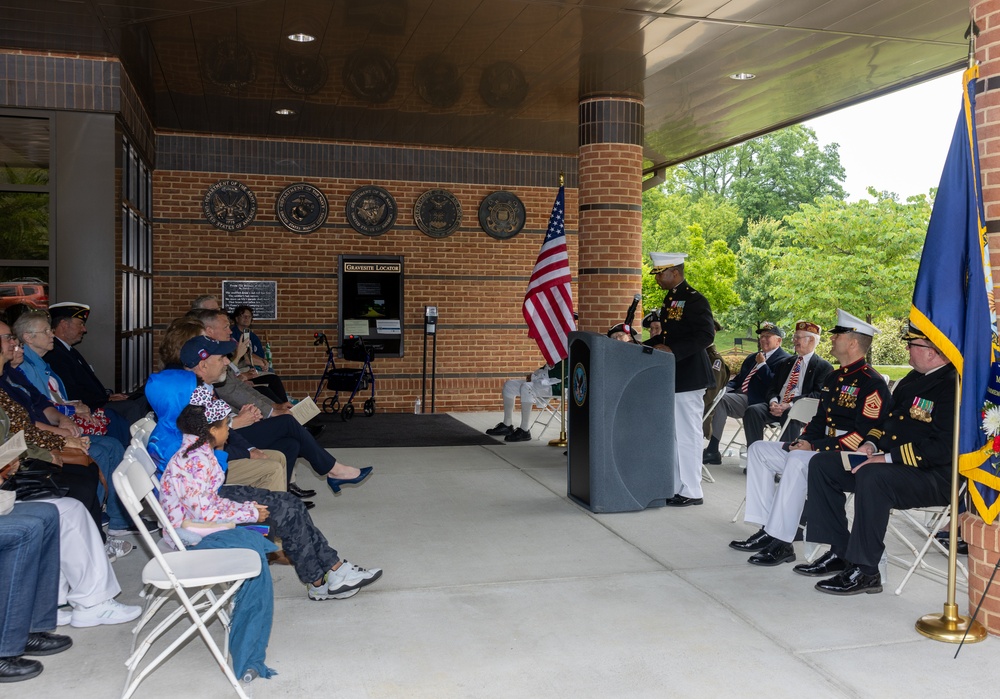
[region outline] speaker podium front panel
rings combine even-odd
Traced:
[[[675,445],[674,406],[675,364],[672,354],[614,340],[595,333],[574,332],[569,335],[568,397],[568,495],[572,500],[596,513],[634,511],[660,506],[674,494]]]

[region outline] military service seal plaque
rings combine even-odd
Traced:
[[[370,236],[378,236],[389,230],[395,223],[398,211],[396,202],[388,191],[378,186],[370,185],[361,187],[354,191],[347,201],[346,208],[346,217],[351,226],[360,233]]]
[[[414,207],[414,220],[419,229],[427,235],[434,238],[443,238],[449,236],[461,225],[462,211],[459,201],[451,192],[441,189],[433,189],[425,192],[417,200]]]
[[[496,191],[484,198],[479,207],[478,216],[480,225],[487,234],[499,240],[505,240],[516,236],[525,225],[526,215],[525,207],[519,198],[512,193],[504,191]]]
[[[294,232],[302,234],[310,233],[321,227],[326,221],[328,214],[328,201],[321,191],[307,183],[297,183],[286,188],[279,194],[276,204],[276,215],[278,219],[285,227]]]
[[[231,232],[240,230],[253,222],[257,211],[257,202],[254,193],[243,183],[233,180],[222,180],[211,186],[208,190],[203,200],[203,212],[207,220],[218,229]]]

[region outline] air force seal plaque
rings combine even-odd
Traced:
[[[497,191],[484,198],[479,207],[478,216],[480,225],[487,234],[499,240],[505,240],[516,236],[525,225],[526,215],[525,207],[519,198],[512,193],[504,191]]]
[[[396,201],[388,191],[378,186],[369,185],[361,187],[354,191],[347,201],[346,210],[346,216],[349,223],[357,232],[370,236],[378,236],[389,230],[395,223],[398,211]]]
[[[276,206],[276,215],[281,224],[293,232],[304,234],[313,232],[324,224],[328,215],[328,201],[320,190],[306,183],[297,183],[285,188],[278,196]]]
[[[434,238],[443,238],[452,234],[460,226],[462,218],[462,210],[460,202],[451,192],[441,189],[433,189],[425,192],[417,199],[414,208],[414,220],[418,228],[427,235]]]
[[[230,232],[241,230],[254,221],[257,210],[257,202],[254,193],[244,184],[235,180],[222,180],[211,186],[206,193],[203,200],[203,212],[207,220],[218,229]]]

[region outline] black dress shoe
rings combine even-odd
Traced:
[[[671,498],[667,499],[665,502],[665,506],[682,507],[698,505],[703,505],[703,498],[691,498],[677,494]]]
[[[852,566],[832,578],[816,583],[815,588],[820,591],[830,594],[844,596],[865,593],[870,594],[881,593],[883,589],[879,572],[868,574],[861,571],[860,566]]]
[[[847,561],[831,551],[829,551],[814,562],[800,564],[793,567],[794,572],[805,576],[816,577],[821,577],[839,573],[847,569],[848,565]]]
[[[513,433],[514,429],[511,425],[507,425],[501,422],[492,428],[486,430],[486,435],[497,436],[505,436]]]
[[[42,664],[38,661],[27,659],[19,656],[0,658],[0,683],[9,683],[27,680],[36,677],[42,672],[43,668]]]
[[[736,540],[730,542],[729,546],[736,550],[753,552],[762,550],[768,546],[774,539],[761,528],[757,532],[747,539],[742,541]]]
[[[37,632],[29,634],[23,653],[24,655],[39,656],[53,655],[64,651],[71,647],[73,643],[71,637],[45,632]]]
[[[315,505],[316,504],[312,501],[308,500],[303,500],[302,503],[304,507],[308,510],[312,509]]]
[[[949,548],[949,539],[950,533],[946,531],[947,532],[939,532],[935,535],[937,539],[946,550]],[[960,538],[957,541],[957,545],[956,550],[959,555],[968,555],[968,544]]]
[[[507,442],[520,442],[529,441],[532,439],[530,431],[518,428],[503,438]]]
[[[703,464],[714,465],[721,465],[722,461],[722,454],[717,451],[709,451],[705,450],[703,453]]]
[[[793,544],[774,539],[765,548],[749,558],[748,562],[754,565],[765,566],[776,566],[786,562],[794,561],[796,559]]]
[[[301,488],[294,482],[290,482],[287,487],[287,492],[300,499],[309,498],[316,495],[316,490],[309,490]]]

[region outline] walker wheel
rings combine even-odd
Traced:
[[[341,416],[343,421],[347,421],[351,419],[354,414],[354,407],[352,403],[348,403],[342,407]]]
[[[338,408],[338,402],[336,398],[332,397],[327,397],[322,403],[322,409],[324,413],[333,413],[337,412]]]
[[[364,402],[364,413],[366,417],[371,417],[375,412],[375,402],[372,397]]]

